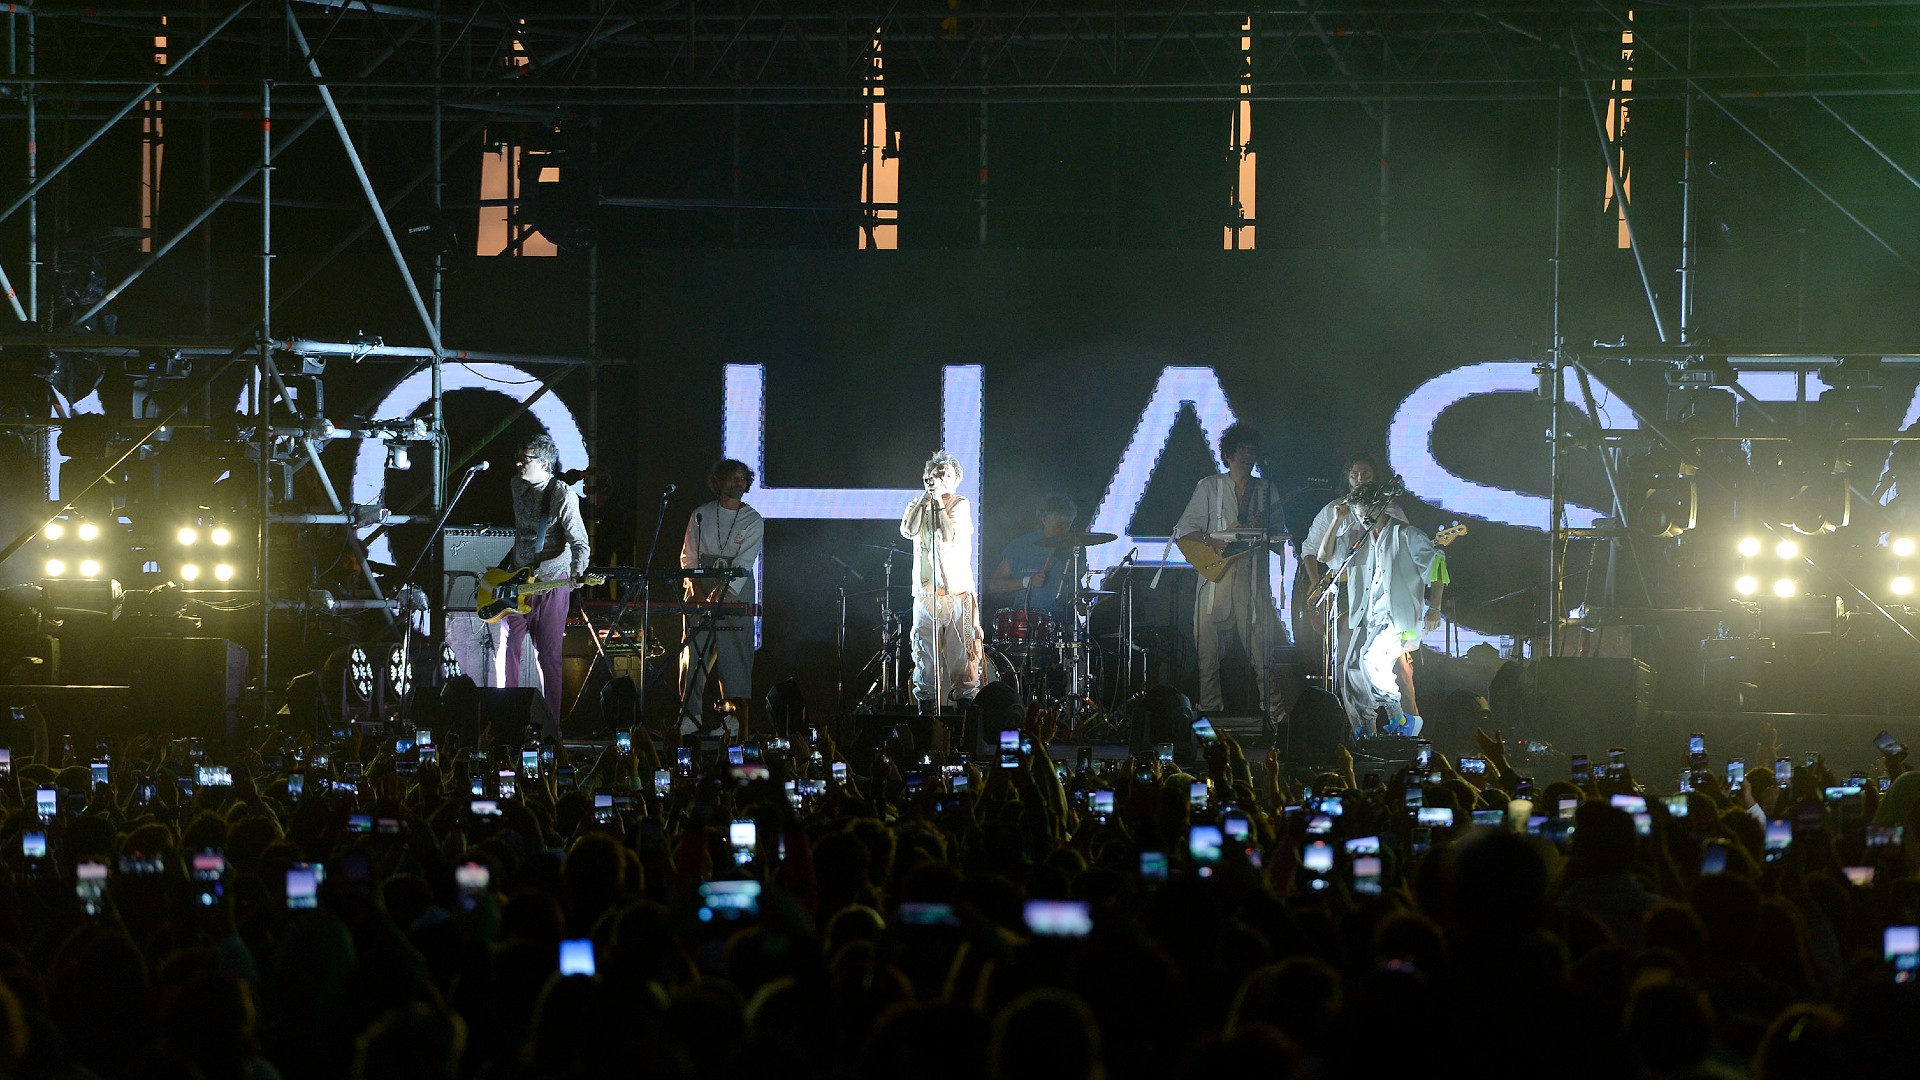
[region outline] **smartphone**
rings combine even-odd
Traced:
[[[1714,876],[1724,873],[1727,866],[1729,847],[1723,842],[1715,842],[1707,845],[1703,850],[1699,870],[1700,876]]]
[[[1426,855],[1431,849],[1431,829],[1427,827],[1417,827],[1411,830],[1409,847],[1412,855],[1416,857]]]
[[[1687,748],[1689,769],[1699,770],[1707,767],[1706,738],[1704,733],[1695,732],[1690,734]]]
[[[1019,729],[1015,728],[1003,728],[998,731],[998,747],[1002,753],[1012,752],[1017,754],[1021,742]]]
[[[1415,752],[1413,764],[1413,770],[1424,773],[1432,772],[1432,746],[1430,741],[1425,739],[1417,739],[1415,745]]]
[[[93,761],[90,766],[91,778],[91,784],[95,787],[106,785],[110,782],[109,776],[110,770],[109,762],[104,761]]]
[[[1173,744],[1169,742],[1164,742],[1157,745],[1159,764],[1163,767],[1168,767],[1174,765]]]
[[[517,775],[512,769],[504,769],[497,772],[497,796],[502,799],[511,799],[516,797],[516,791]]]
[[[1091,770],[1093,765],[1092,747],[1088,746],[1080,746],[1077,751],[1076,772],[1086,772]]]
[[[1225,837],[1246,843],[1251,840],[1251,820],[1244,814],[1236,812],[1221,815],[1220,824]]]
[[[190,874],[193,882],[197,904],[202,907],[212,907],[218,905],[224,897],[227,865],[223,852],[215,849],[203,849],[192,854],[190,865]]]
[[[1607,778],[1617,778],[1624,775],[1626,767],[1625,758],[1627,752],[1625,747],[1611,747],[1608,752]]]
[[[1098,789],[1091,792],[1091,811],[1103,820],[1114,812],[1114,792],[1110,789]]]
[[[1344,801],[1342,797],[1337,795],[1330,795],[1321,799],[1319,805],[1320,812],[1332,817],[1344,817]]]
[[[1168,879],[1169,865],[1166,853],[1158,850],[1144,850],[1139,853],[1139,871],[1143,882],[1151,885],[1164,884]]]
[[[42,823],[51,823],[57,815],[58,803],[58,794],[55,788],[42,787],[36,789],[36,806],[39,819]]]
[[[749,920],[757,917],[759,913],[760,882],[752,879],[710,881],[699,886],[701,905],[697,917],[703,922],[728,922]]]
[[[1690,805],[1689,801],[1684,794],[1664,796],[1662,802],[1669,816],[1675,819],[1688,819]]]
[[[286,907],[291,910],[305,910],[317,908],[318,877],[314,867],[307,864],[297,864],[288,868],[285,875]]]
[[[757,823],[751,819],[735,819],[729,825],[729,840],[736,865],[744,866],[753,862],[757,840]]]
[[[831,775],[833,780],[838,783],[845,783],[848,777],[848,767],[846,762],[842,761],[834,761],[831,767]]]
[[[690,747],[681,746],[676,749],[676,767],[682,775],[690,774],[692,767],[692,751]]]
[[[302,798],[304,794],[304,774],[300,772],[296,772],[288,774],[287,783],[289,797],[296,801]]]
[[[1417,811],[1424,806],[1424,787],[1420,785],[1409,783],[1403,793],[1404,805],[1409,812]]]
[[[1728,760],[1726,764],[1726,777],[1729,790],[1738,790],[1744,784],[1745,772],[1745,764],[1743,759],[1734,758]]]
[[[11,752],[9,747],[0,747],[0,779],[4,779],[11,776]]]
[[[1224,843],[1224,834],[1218,825],[1201,824],[1189,826],[1189,855],[1202,876],[1210,876],[1212,868],[1220,862]]]
[[[1561,821],[1572,821],[1578,809],[1579,799],[1575,798],[1562,798],[1557,801],[1557,819]]]
[[[726,747],[726,762],[732,767],[747,764],[746,748],[742,745],[730,745]]]
[[[1881,847],[1900,847],[1904,841],[1904,826],[1900,825],[1883,826],[1869,825],[1866,830],[1865,839],[1866,846],[1870,848]]]
[[[1793,763],[1791,757],[1781,756],[1776,759],[1775,766],[1776,779],[1782,788],[1789,786],[1793,773]]]
[[[1205,779],[1191,782],[1189,789],[1189,801],[1192,809],[1206,809],[1209,794],[1208,783]]]
[[[1766,862],[1774,862],[1784,857],[1793,839],[1793,829],[1792,822],[1784,819],[1776,819],[1768,822],[1764,834],[1764,857]]]
[[[472,799],[469,804],[469,814],[481,824],[492,823],[504,816],[496,800]]]
[[[347,825],[347,831],[351,834],[364,834],[371,833],[373,828],[372,815],[365,813],[353,813],[348,816]]]
[[[559,972],[562,977],[577,976],[592,977],[596,975],[596,968],[593,942],[591,938],[562,939],[559,945]]]
[[[1334,864],[1334,850],[1332,844],[1322,841],[1307,844],[1302,853],[1302,867],[1310,873],[1317,875],[1324,875],[1332,872]]]
[[[1210,745],[1218,741],[1218,735],[1209,718],[1202,716],[1191,722],[1191,729],[1196,737],[1204,744]]]
[[[1379,895],[1382,891],[1381,877],[1382,869],[1382,860],[1378,854],[1360,856],[1352,860],[1353,885],[1356,894],[1367,895]]]
[[[664,796],[669,792],[672,781],[672,773],[668,770],[663,768],[655,770],[652,781],[654,794]]]
[[[1454,810],[1450,807],[1423,807],[1418,810],[1416,819],[1419,825],[1431,828],[1446,829],[1453,827],[1453,818]]]
[[[521,750],[520,761],[520,772],[530,780],[537,779],[540,774],[540,755],[538,749],[528,749]]]
[[[1843,872],[1848,881],[1856,887],[1865,889],[1873,887],[1875,877],[1875,867],[1869,865],[1843,866]]]
[[[1476,828],[1485,827],[1501,828],[1505,826],[1507,814],[1504,810],[1496,809],[1472,809],[1471,814],[1471,824]]]
[[[1906,753],[1906,748],[1886,731],[1882,730],[1874,738],[1874,743],[1884,755],[1894,758],[1898,758]]]
[[[575,780],[575,767],[571,764],[558,766],[556,773],[557,782],[561,788],[568,788],[574,786]]]
[[[1488,759],[1481,756],[1463,756],[1458,759],[1458,768],[1463,775],[1471,777],[1483,777],[1487,774],[1489,765]]]
[[[1027,900],[1023,909],[1023,919],[1029,933],[1036,937],[1065,938],[1084,938],[1093,928],[1090,902],[1069,900]]]
[[[632,747],[632,739],[630,730],[623,729],[616,732],[615,739],[615,749],[616,753],[623,756],[631,753]]]
[[[1574,784],[1584,784],[1589,783],[1591,778],[1589,756],[1582,754],[1571,756],[1571,778]]]
[[[1343,846],[1344,850],[1348,856],[1378,854],[1380,850],[1380,838],[1377,834],[1368,836],[1351,838],[1344,841]]]
[[[487,865],[476,862],[467,862],[456,867],[454,873],[461,908],[465,913],[474,911],[490,890],[490,870]]]
[[[1920,969],[1920,925],[1887,926],[1883,935],[1883,955],[1886,962],[1892,966],[1895,973],[1895,981],[1903,983],[1913,981],[1916,969]]]
[[[28,831],[22,833],[22,857],[28,861],[46,859],[48,849],[46,832],[41,831]]]
[[[94,861],[80,861],[75,868],[75,891],[87,915],[92,916],[99,915],[103,909],[108,873],[107,864]]]
[[[1694,790],[1693,782],[1694,770],[1684,767],[1680,772],[1677,785],[1678,791],[1682,793],[1688,793]]]

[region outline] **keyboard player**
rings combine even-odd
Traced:
[[[686,581],[686,598],[690,604],[715,603],[739,604],[746,611],[756,595],[752,570],[761,552],[764,526],[760,514],[743,501],[755,478],[745,462],[723,458],[711,467],[706,481],[715,498],[697,508],[689,519],[679,560],[683,570],[736,568],[744,573],[724,579],[693,577]],[[754,637],[750,615],[690,613],[686,617],[686,645],[681,654],[681,732],[700,731],[711,689],[717,679],[722,697],[751,699]],[[729,714],[725,722],[736,736],[738,719]]]

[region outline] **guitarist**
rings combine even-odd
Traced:
[[[532,567],[536,581],[566,580],[584,575],[590,556],[589,540],[575,491],[554,476],[558,461],[558,449],[550,437],[543,433],[530,436],[521,445],[517,461],[518,475],[509,482],[514,515],[515,542],[500,568]],[[523,644],[531,633],[550,721],[557,726],[562,718],[562,643],[571,600],[571,589],[554,589],[528,597],[529,613],[504,615],[506,641],[505,684],[519,686]]]
[[[1232,635],[1245,650],[1256,676],[1260,702],[1277,720],[1281,705],[1269,692],[1269,647],[1280,639],[1268,560],[1264,552],[1254,551],[1235,560],[1217,581],[1197,578],[1194,627],[1200,677],[1199,711],[1217,714],[1224,707],[1220,675],[1222,636]],[[1233,424],[1221,435],[1219,453],[1227,472],[1201,479],[1175,529],[1176,537],[1206,544],[1224,554],[1229,543],[1213,534],[1245,530],[1264,530],[1276,540],[1285,533],[1282,492],[1273,481],[1252,475],[1261,447],[1261,433],[1246,424]]]
[[[724,458],[711,466],[706,483],[717,498],[698,507],[689,519],[680,555],[681,569],[739,568],[748,572],[743,576],[723,580],[692,579],[687,582],[689,602],[751,603],[755,595],[752,570],[762,548],[765,527],[760,514],[743,500],[756,477],[745,462]],[[715,616],[689,615],[686,620],[688,644],[682,655],[682,694],[681,729],[684,734],[700,730],[710,677],[717,677],[724,697],[751,698],[754,639],[752,619],[745,615],[723,614]],[[726,723],[737,726],[739,720],[730,714]]]
[[[1448,578],[1445,556],[1422,531],[1413,528],[1391,495],[1398,483],[1382,483],[1383,469],[1373,454],[1362,452],[1348,458],[1345,476],[1349,492],[1319,511],[1302,545],[1302,558],[1317,597],[1329,583],[1326,575],[1361,541],[1340,585],[1337,608],[1329,617],[1328,636],[1334,663],[1333,690],[1342,702],[1354,732],[1417,735],[1422,725],[1408,650],[1424,632],[1438,628],[1441,601]]]

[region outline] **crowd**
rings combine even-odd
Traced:
[[[13,730],[0,887],[0,1076],[208,1078],[570,1077],[1153,1078],[1404,1076],[1456,1070],[1564,1076],[1867,1076],[1900,1067],[1919,1011],[1902,929],[1920,921],[1908,846],[1920,807],[1920,776],[1889,750],[1886,792],[1802,765],[1785,785],[1756,767],[1732,790],[1714,769],[1694,769],[1686,793],[1645,789],[1622,760],[1574,776],[1521,776],[1500,733],[1481,734],[1467,770],[1436,751],[1419,771],[1301,776],[1217,733],[1196,752],[1098,760],[1060,743],[1053,716],[1033,710],[986,734],[991,753],[935,761],[900,731],[867,729],[858,753],[798,717],[790,729],[736,746],[672,746],[638,724],[589,754],[503,732],[484,742],[452,693],[430,730],[355,727],[345,740],[266,730],[227,746],[154,734],[75,746],[27,708]]]

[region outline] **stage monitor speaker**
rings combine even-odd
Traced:
[[[444,588],[442,599],[444,611],[476,611],[476,587],[479,575],[497,566],[512,549],[515,534],[512,528],[467,526],[445,528],[442,533],[441,549]]]
[[[249,657],[247,651],[226,638],[135,637],[128,644],[132,720],[137,729],[152,732],[169,732],[178,737],[225,738],[232,732],[235,711],[245,687]]]
[[[1554,657],[1537,660],[1537,690],[1531,737],[1542,737],[1563,753],[1604,754],[1609,746],[1628,746],[1638,739],[1646,726],[1653,685],[1653,671],[1645,662],[1634,658],[1606,658]]]
[[[557,730],[548,712],[544,697],[539,689],[530,687],[477,687],[479,698],[479,731],[488,735],[493,744],[517,746],[525,742],[530,728],[537,727],[545,737],[557,738]]]
[[[918,764],[922,755],[930,756],[936,765],[944,765],[952,748],[949,722],[960,723],[959,713],[938,717],[919,714],[916,710],[901,709],[856,713],[853,751],[856,768],[864,769],[876,750],[885,748],[897,738],[899,749],[888,748],[890,756],[897,754],[904,759],[895,763],[903,771]]]

